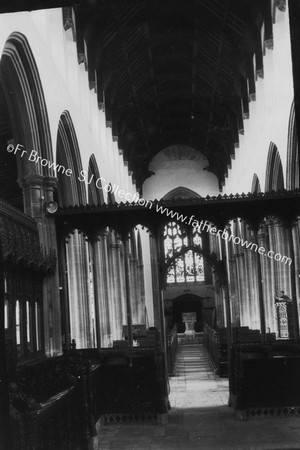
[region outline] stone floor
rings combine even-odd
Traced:
[[[165,425],[155,424],[120,424],[104,426],[94,442],[93,449],[106,450],[157,450],[166,449],[170,450],[233,449],[237,450],[246,449],[288,449],[300,450],[300,417],[266,418],[259,418],[242,421],[234,415],[232,409],[227,406],[228,396],[228,380],[217,377],[213,372],[205,349],[202,344],[179,345],[176,369],[176,376],[170,379],[170,398],[171,409],[168,417],[168,421]]]

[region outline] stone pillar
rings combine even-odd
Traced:
[[[290,288],[289,267],[283,263],[274,259],[275,254],[278,253],[282,256],[289,253],[287,229],[286,231],[280,222],[275,218],[268,218],[267,222],[269,234],[269,247],[266,242],[267,249],[273,251],[273,258],[266,257],[264,262],[267,269],[266,272],[266,282],[267,286],[265,290],[266,298],[266,302],[268,310],[268,320],[267,327],[269,327],[272,332],[276,332],[276,325],[273,297],[275,291],[282,290],[291,294]]]
[[[220,279],[219,274],[212,272],[212,282],[215,288],[215,293],[216,315],[216,327],[221,328],[226,326],[226,310],[224,298],[224,291]],[[209,249],[209,253],[217,255],[217,258],[220,259],[220,249],[217,240],[216,236],[210,236],[214,238],[211,242],[211,248]],[[224,241],[223,245],[224,257],[228,254],[228,241]]]
[[[265,287],[266,299],[269,295],[272,299],[272,305],[273,303],[273,295],[277,290],[281,290],[279,285],[276,268],[277,264],[274,259],[266,257],[266,266],[267,270],[265,276],[266,289]],[[274,221],[271,217],[266,220],[268,234],[267,232],[267,236],[267,249],[276,252],[276,244],[274,226]],[[273,324],[271,321],[271,325],[267,325],[272,328],[271,329],[272,332],[276,332],[275,315],[274,305],[273,307],[273,318],[274,316]]]
[[[273,299],[273,293],[275,292],[277,284],[277,280],[275,276],[275,269],[274,260],[273,260],[266,256],[262,260],[263,293],[266,312],[266,332],[275,332],[276,328],[275,319],[275,313]],[[261,227],[259,234],[260,238],[260,243],[266,250],[266,252],[274,248],[274,236],[273,221],[268,219],[267,219]]]
[[[71,327],[71,338],[76,340],[77,348],[92,347],[90,316],[89,293],[89,276],[87,252],[87,245],[84,236],[76,230],[71,236],[67,245],[68,284],[69,290],[70,317]]]
[[[127,234],[125,234],[124,239],[124,251],[125,273],[125,277],[126,299],[127,319],[128,341],[129,345],[129,349],[132,350],[133,346],[132,320],[131,305],[131,280],[129,256],[129,239]]]
[[[256,264],[258,284],[259,312],[260,310],[260,327],[262,338],[262,342],[265,342],[266,338],[266,316],[264,300],[264,288],[262,268],[262,264],[261,255],[256,251]],[[263,237],[254,229],[254,242],[258,247],[263,246],[264,242]]]
[[[54,199],[54,190],[57,184],[57,178],[34,174],[30,174],[18,181],[23,190],[24,206],[25,213],[34,218],[37,222],[39,237],[43,253],[45,258],[51,258],[57,255],[57,246],[55,222],[54,217],[46,216],[46,204]],[[55,272],[44,278],[43,283],[43,314],[45,353],[49,356],[54,356],[60,354],[62,350],[61,321],[59,286],[59,278],[58,267],[56,266]]]
[[[240,326],[240,315],[239,294],[238,285],[237,266],[235,253],[232,241],[229,241],[227,249],[227,264],[228,270],[227,268],[228,277],[227,275],[228,283],[228,287],[230,299],[231,317],[232,325]]]
[[[133,324],[138,324],[139,317],[138,312],[138,290],[137,269],[137,261],[133,254],[134,253],[131,253],[129,258],[130,262],[130,267],[131,295],[131,304],[132,318]]]
[[[107,238],[107,231],[100,231],[93,237],[93,265],[94,287],[95,308],[97,321],[97,343],[98,347],[106,348],[112,345],[110,322],[109,299],[109,290],[108,267]]]
[[[289,267],[290,273],[290,290],[293,308],[293,315],[294,329],[295,339],[298,344],[300,339],[299,332],[299,305],[297,297],[297,278],[298,273],[296,269],[296,253],[294,250],[295,246],[294,243],[294,239],[296,228],[296,224],[295,222],[291,224],[288,224],[287,228],[288,240],[289,252],[287,252],[286,256],[289,254],[292,261]],[[296,241],[296,248],[298,245],[299,241]]]
[[[241,300],[242,311],[241,316],[241,325],[246,326],[253,329],[253,314],[254,308],[252,307],[251,296],[251,288],[249,276],[250,267],[248,266],[248,262],[249,250],[245,247],[239,246],[240,251],[239,254],[239,261],[241,273],[241,279],[242,283],[241,289],[242,293]],[[247,226],[243,219],[241,221],[241,227],[240,236],[242,240],[247,241]]]
[[[273,331],[273,318],[274,312],[272,300],[272,295],[273,289],[270,283],[270,278],[269,273],[270,271],[269,262],[266,257],[260,257],[258,251],[255,251],[256,259],[255,264],[257,272],[258,288],[259,292],[259,286],[263,287],[262,288],[263,300],[264,313],[265,317],[265,322],[266,332]],[[257,234],[253,233],[255,242],[258,247],[264,247],[266,250],[268,247],[267,238],[265,226],[262,224]],[[259,278],[258,274],[259,270],[258,263],[260,263],[261,278]],[[261,313],[261,306],[260,308],[260,315]]]
[[[298,323],[300,323],[300,251],[299,247],[300,237],[300,221],[298,218],[297,220],[292,228],[293,250],[294,250],[295,272],[296,295],[297,302],[298,318]]]
[[[235,254],[235,258],[237,270],[237,282],[238,288],[239,308],[240,318],[239,322],[235,317],[236,324],[242,326],[249,326],[251,329],[250,313],[249,313],[247,289],[247,277],[245,269],[244,253],[241,251]]]
[[[226,324],[227,349],[228,353],[228,364],[229,386],[229,398],[228,403],[230,406],[232,402],[233,380],[232,357],[232,315],[231,300],[229,288],[229,265],[228,261],[229,249],[230,248],[227,241],[225,243],[223,240],[221,244],[222,248],[222,259],[224,270],[223,274],[220,273],[220,282],[222,286]],[[227,248],[225,247],[227,243]]]
[[[137,268],[138,272],[139,292],[139,319],[140,323],[146,323],[145,306],[145,292],[144,273],[144,269],[143,260],[139,258]]]
[[[112,234],[112,241],[109,245],[109,248],[111,257],[110,266],[110,278],[112,283],[111,298],[111,305],[114,311],[114,323],[110,325],[114,326],[113,335],[116,340],[121,340],[123,332],[122,315],[122,303],[121,284],[119,264],[118,248],[119,246],[116,241],[116,236]]]
[[[224,305],[223,290],[218,278],[218,276],[213,273],[212,275],[213,277],[213,284],[215,288],[215,294],[216,314],[216,327],[219,328],[225,327],[225,312]]]
[[[101,318],[100,301],[99,301],[101,289],[101,281],[99,278],[100,269],[99,266],[99,256],[100,258],[99,249],[99,245],[100,236],[95,235],[91,237],[90,242],[92,258],[91,265],[92,263],[93,283],[94,294],[95,314],[95,320],[96,338],[97,348],[100,349],[102,344],[101,333]]]
[[[260,317],[259,306],[258,283],[257,258],[254,250],[246,250],[245,258],[246,262],[247,275],[249,290],[249,303],[251,326],[252,329],[260,329]],[[247,241],[253,243],[253,238],[247,225],[246,235]]]
[[[122,327],[127,324],[127,312],[126,295],[125,274],[124,248],[124,245],[121,240],[119,240],[117,246],[117,250],[118,264],[120,284],[121,296],[121,303],[122,323]]]
[[[159,264],[158,245],[154,236],[150,236],[150,241],[151,263],[152,278],[153,294],[153,302],[154,322],[154,326],[160,331],[162,331],[162,305],[160,284],[159,271]]]
[[[62,327],[62,343],[63,351],[68,351],[71,347],[70,317],[69,300],[67,268],[66,245],[67,242],[64,230],[59,230],[58,235],[58,252],[59,276],[60,284],[59,289],[61,305]]]
[[[288,241],[288,234],[282,223],[277,219],[275,222],[275,253],[278,253],[282,256],[287,254],[289,250]],[[289,268],[285,264],[280,261],[276,261],[277,276],[279,283],[279,290],[283,290],[285,292],[290,292],[290,287]]]
[[[111,339],[111,345],[113,345],[113,341],[117,339],[116,326],[116,321],[115,300],[114,296],[115,288],[116,281],[113,275],[113,258],[111,245],[112,243],[113,233],[110,229],[107,236],[107,249],[108,263],[107,267],[108,287],[108,303],[110,323]]]

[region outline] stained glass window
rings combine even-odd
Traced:
[[[174,263],[169,266],[167,274],[167,283],[202,282],[205,280],[204,275],[204,264],[202,255],[192,250],[188,250],[187,252],[175,259]],[[174,222],[170,222],[165,226],[164,233],[164,244],[165,260],[167,261],[186,247],[192,246],[195,247],[202,247],[202,241],[201,234],[197,228],[192,229],[190,233],[183,227]]]

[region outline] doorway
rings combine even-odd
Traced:
[[[203,302],[201,297],[193,294],[187,295],[181,295],[169,302],[169,306],[166,312],[166,316],[170,325],[172,326],[177,325],[177,333],[185,333],[185,324],[183,321],[183,314],[188,313],[196,313],[195,332],[203,332],[203,311],[202,313]]]

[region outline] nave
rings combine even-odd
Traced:
[[[99,435],[94,439],[93,450],[208,450],[212,449],[221,450],[226,449],[230,450],[287,449],[299,449],[300,435],[300,425],[298,417],[258,417],[241,420],[228,405],[228,379],[219,377],[213,370],[208,354],[202,343],[190,344],[179,344],[177,356],[175,376],[170,378],[170,410],[167,423],[163,424],[151,423],[112,424],[103,426]]]
[[[99,430],[97,446],[134,449],[213,447],[246,448],[297,446],[299,426],[294,416],[300,415],[300,198],[299,171],[300,97],[300,3],[294,0],[86,0],[1,0],[0,11],[0,97],[0,450],[83,450]],[[198,340],[201,333],[209,358]],[[127,425],[132,417],[140,423]],[[189,342],[182,346],[183,335]]]

